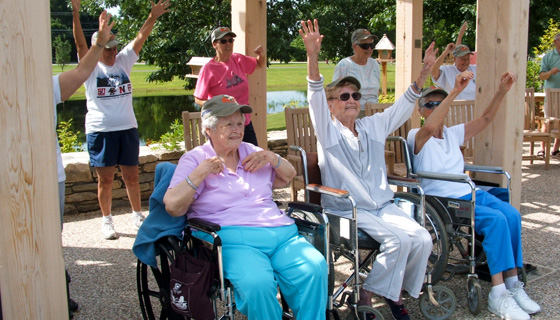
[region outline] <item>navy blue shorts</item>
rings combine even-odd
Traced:
[[[138,165],[139,149],[139,137],[137,128],[133,128],[128,130],[109,132],[98,132],[87,134],[86,138],[90,160],[91,167],[107,167],[119,165],[130,166]]]

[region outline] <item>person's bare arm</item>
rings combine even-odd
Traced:
[[[540,73],[539,72],[539,77],[542,81],[547,80],[551,77],[549,76],[551,76],[560,72],[560,69],[556,67],[555,67],[548,71],[544,71]]]
[[[455,46],[455,44],[453,43],[449,43],[446,47],[446,48],[441,54],[435,62],[431,74],[434,81],[438,80],[440,76],[440,67],[443,63],[445,59],[448,55],[450,53],[454,50]]]
[[[466,20],[462,25],[458,35],[457,40],[455,43],[456,46],[462,44],[462,39],[466,30],[467,30],[468,26],[468,24]]]
[[[323,37],[319,31],[319,27],[317,19],[314,19],[314,21],[308,20],[307,23],[303,20],[301,23],[302,28],[299,29],[300,36],[302,37],[307,53],[307,60],[308,78],[311,80],[316,81],[320,80],[320,75],[318,63],[318,59],[319,53],[321,49],[321,44]]]
[[[435,108],[432,113],[424,122],[424,124],[415,135],[414,154],[418,154],[422,149],[426,142],[440,129],[447,114],[451,103],[465,88],[470,80],[475,76],[471,71],[466,71],[456,76],[454,88],[449,93],[447,97],[442,101],[440,105]]]
[[[202,100],[196,97],[194,97],[195,99],[195,103],[201,106],[208,100]]]
[[[435,49],[435,42],[432,42],[429,47],[425,50],[424,57],[423,66],[421,70],[420,74],[416,80],[415,79],[415,84],[414,91],[420,95],[421,91],[417,91],[416,88],[422,89],[426,81],[433,69],[436,61],[436,56],[439,49]]]
[[[81,60],[88,52],[88,48],[87,41],[84,35],[80,20],[80,0],[72,0],[72,5],[73,27],[73,34],[77,51],[78,57]]]
[[[150,13],[147,19],[141,28],[136,37],[133,41],[133,48],[137,55],[139,55],[143,45],[147,39],[151,32],[158,18],[163,14],[170,11],[168,8],[171,5],[169,0],[159,0],[157,4],[152,1],[150,1],[152,8]]]
[[[517,79],[515,75],[510,72],[505,72],[501,77],[499,87],[497,91],[492,99],[482,114],[478,117],[465,124],[465,140],[469,140],[488,126],[494,119],[502,101],[507,92],[510,90],[513,84]]]
[[[109,26],[108,22],[110,21],[111,15],[104,10],[99,17],[99,30],[96,44],[91,47],[85,55],[79,62],[77,68],[61,73],[59,76],[59,83],[61,94],[61,100],[64,101],[68,99],[83,83],[88,78],[100,59],[105,44],[109,39],[111,35],[111,30],[114,25],[114,20]]]

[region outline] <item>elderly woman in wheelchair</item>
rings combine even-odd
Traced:
[[[222,242],[222,252],[225,277],[233,284],[237,309],[251,319],[282,319],[282,310],[276,297],[279,288],[297,319],[323,319],[325,315],[327,295],[327,264],[321,253],[299,235],[293,220],[280,210],[272,199],[272,189],[285,186],[296,174],[293,166],[276,154],[243,142],[244,122],[243,114],[253,112],[250,106],[238,104],[232,96],[220,95],[206,101],[201,110],[203,132],[209,138],[205,144],[190,151],[181,157],[164,198],[165,208],[173,216],[187,215],[188,219],[198,218],[221,225],[221,229],[218,233]]]
[[[480,189],[475,189],[464,183],[431,179],[422,179],[422,185],[426,194],[430,195],[471,200],[475,192],[474,228],[477,234],[485,236],[482,245],[486,255],[491,277],[492,288],[488,300],[488,311],[506,319],[530,319],[529,315],[540,311],[539,305],[529,298],[524,290],[522,282],[518,281],[517,268],[523,267],[521,236],[521,217],[519,212],[509,204]],[[413,169],[421,178],[423,173],[436,172],[448,174],[462,174],[464,170],[464,160],[460,147],[463,143],[486,128],[494,119],[503,98],[516,80],[516,76],[508,72],[502,75],[497,92],[481,115],[469,122],[448,128],[443,123],[451,103],[473,77],[472,72],[466,71],[456,76],[455,87],[448,93],[439,87],[432,87],[424,90],[419,102],[418,112],[425,118],[423,128],[410,130],[407,140],[410,150],[413,154]]]
[[[387,173],[384,155],[386,138],[407,120],[413,111],[416,99],[420,96],[420,89],[429,75],[435,59],[434,43],[426,51],[423,68],[419,77],[396,102],[382,113],[359,119],[360,103],[360,83],[355,77],[348,77],[339,79],[327,85],[326,92],[323,86],[323,78],[319,72],[318,59],[323,35],[320,34],[317,20],[302,22],[300,32],[307,50],[308,68],[308,96],[311,118],[318,141],[319,164],[323,185],[348,191],[356,201],[358,214],[358,227],[381,244],[379,253],[359,293],[358,305],[371,306],[371,300],[375,294],[382,296],[390,307],[394,319],[410,319],[402,301],[402,290],[406,290],[414,299],[419,297],[423,284],[428,261],[432,248],[432,239],[428,231],[391,201],[393,194],[387,182]],[[349,203],[332,197],[322,197],[321,203],[325,210],[346,217],[351,217],[352,211]],[[375,315],[371,314],[365,317],[370,320]]]

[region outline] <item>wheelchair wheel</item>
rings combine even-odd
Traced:
[[[433,286],[432,290],[435,299],[439,305],[439,306],[434,305],[430,299],[428,293],[424,292],[419,299],[420,306],[420,310],[423,316],[428,319],[435,320],[441,320],[448,319],[452,315],[455,310],[456,306],[456,299],[455,295],[452,290],[446,287],[440,286]]]
[[[481,312],[482,306],[482,290],[478,278],[470,277],[467,282],[467,291],[468,289],[467,297],[468,307],[471,314],[476,315]]]
[[[137,286],[139,301],[143,319],[148,320],[152,320],[156,319],[165,320],[185,319],[185,317],[176,313],[171,309],[169,284],[170,280],[170,265],[174,260],[176,252],[178,252],[180,245],[179,241],[175,238],[169,237],[156,242],[156,246],[158,267],[156,268],[149,266],[138,260],[137,265]]]
[[[348,314],[347,320],[384,320],[383,316],[375,309],[370,306],[362,305],[364,306],[358,306],[356,312],[353,311],[355,310],[351,310],[349,316]],[[357,318],[356,316],[357,313]]]
[[[431,204],[426,201],[425,203],[426,217],[426,228],[432,237],[433,249],[428,261],[428,266],[425,273],[431,273],[431,284],[437,283],[442,277],[448,263],[449,249],[449,240],[444,224],[435,208]],[[420,195],[412,193],[397,192],[395,195],[395,199],[399,198],[399,202],[406,201],[416,205],[420,205]],[[418,213],[417,209],[414,213]]]

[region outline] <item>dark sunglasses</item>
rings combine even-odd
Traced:
[[[373,49],[375,47],[374,43],[365,43],[361,44],[356,44],[364,50],[366,50],[370,48]]]
[[[342,93],[338,98],[336,97],[331,98],[333,99],[337,99],[341,101],[347,101],[350,99],[350,95],[355,101],[359,101],[360,100],[362,95],[361,94],[360,92],[354,92],[351,94],[347,92],[344,93]]]
[[[423,107],[427,109],[431,109],[435,108],[435,107],[440,105],[442,101],[430,101],[432,102],[428,102],[423,105]]]
[[[222,44],[226,44],[227,42],[232,43],[236,40],[234,38],[230,38],[228,39],[221,39],[218,41]]]

